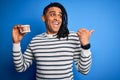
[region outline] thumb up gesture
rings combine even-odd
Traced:
[[[77,33],[80,41],[81,45],[84,45],[82,46],[89,44],[89,41],[90,37],[94,31],[95,30],[88,30],[84,28],[80,28],[82,29],[79,29]]]

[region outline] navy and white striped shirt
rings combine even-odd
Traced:
[[[39,80],[73,80],[73,74],[72,69],[73,65],[73,61],[75,62],[77,70],[81,72],[83,74],[87,74],[89,72],[91,64],[91,54],[90,49],[86,50],[82,49],[81,46],[79,39],[79,38],[76,33],[72,32],[71,31],[68,37],[68,40],[65,39],[67,38],[60,38],[60,40],[54,35],[49,35],[46,33],[45,33],[38,35],[32,39],[25,52],[22,55],[20,44],[13,44],[13,57],[16,69],[18,72],[22,72],[26,70],[32,63],[35,58],[36,62],[36,69],[37,67],[36,75],[36,79]]]

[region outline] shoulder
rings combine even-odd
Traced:
[[[68,38],[71,42],[72,40],[72,43],[76,44],[74,45],[79,45],[80,43],[79,38],[77,34],[77,32],[71,31],[70,32]]]
[[[39,41],[43,39],[44,39],[45,35],[45,33],[40,33],[42,34],[39,34],[33,37],[31,41],[31,43],[34,42]]]
[[[44,37],[45,33],[40,33],[42,34],[39,34],[32,38],[32,40],[35,39],[39,38],[39,39],[43,37]]]
[[[75,41],[79,41],[79,36],[78,38],[77,32],[71,31],[70,32],[68,36],[69,40]]]
[[[70,37],[78,37],[77,33],[73,31],[70,31],[69,36]]]

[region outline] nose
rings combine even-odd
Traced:
[[[54,18],[54,20],[59,20],[61,18],[57,15],[55,15]]]
[[[56,16],[54,16],[54,20],[58,20],[58,17]]]

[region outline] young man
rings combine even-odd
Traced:
[[[37,60],[36,61],[36,69],[37,67],[36,74],[36,79],[39,80],[73,80],[73,71],[72,73],[73,66],[73,62],[74,60],[77,70],[79,71],[83,74],[87,74],[89,72],[91,64],[91,56],[89,39],[93,31],[94,30],[88,30],[83,28],[79,29],[77,33],[71,32],[70,33],[67,27],[68,20],[66,11],[64,7],[59,3],[50,3],[49,5],[44,8],[42,19],[45,23],[46,27],[46,32],[38,35],[32,39],[26,50],[23,55],[21,52],[20,42],[26,33],[20,33],[20,31],[21,25],[17,25],[13,27],[12,33],[13,41],[13,57],[15,65],[15,67],[18,72],[22,72],[26,70],[32,63],[33,59]]]

